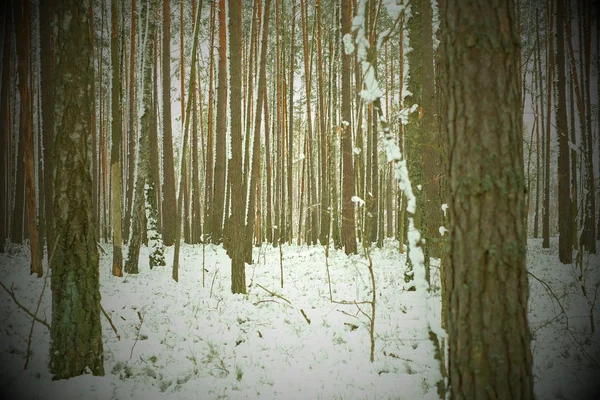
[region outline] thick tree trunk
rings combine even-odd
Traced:
[[[448,327],[450,356],[449,363],[450,390],[453,399],[475,399],[492,398],[533,399],[532,361],[527,315],[528,287],[525,263],[526,250],[524,184],[520,98],[517,80],[520,52],[513,5],[501,1],[487,2],[445,2],[445,8],[440,14],[446,21],[447,31],[442,42],[448,79],[443,84],[449,99],[446,109],[450,154],[449,178],[450,182],[450,218],[453,224],[450,234],[449,263],[446,273],[449,297]],[[462,107],[451,106],[460,103]]]
[[[556,128],[557,132],[559,149],[558,164],[558,206],[560,211],[559,216],[559,257],[561,262],[569,265],[572,261],[572,228],[570,188],[569,136],[568,135],[566,101],[565,78],[564,32],[563,25],[564,0],[557,0],[556,29],[556,44],[557,48],[556,55],[557,78],[556,107]]]
[[[88,1],[67,0],[54,3],[58,20],[56,43],[61,52],[56,54],[55,97],[55,138],[53,147],[55,158],[54,183],[56,248],[52,260],[52,315],[50,355],[50,369],[55,378],[64,379],[80,375],[90,370],[93,375],[104,375],[102,329],[100,318],[99,259],[95,235],[96,222],[92,205],[92,179],[90,175],[92,143],[91,120],[93,101],[90,90],[93,70],[88,14]],[[65,23],[67,17],[72,23]]]

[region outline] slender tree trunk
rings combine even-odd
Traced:
[[[289,79],[287,91],[289,95],[289,110],[287,122],[288,126],[287,144],[285,152],[287,157],[287,208],[286,225],[284,229],[285,234],[284,236],[286,241],[291,244],[293,234],[292,230],[293,222],[293,188],[292,184],[293,178],[292,162],[293,156],[293,144],[294,132],[293,134],[294,122],[293,108],[294,102],[294,84],[295,50],[296,0],[292,0],[292,26],[290,39],[289,70]]]
[[[196,74],[191,75],[192,111],[192,172],[191,177],[192,181],[191,188],[192,192],[191,215],[191,223],[190,242],[194,244],[200,243],[201,227],[200,190],[199,185],[199,164],[198,153],[199,149],[198,136],[199,132],[202,128],[202,123],[198,124],[197,107]],[[196,17],[196,0],[192,0],[192,20],[195,21]]]
[[[230,162],[231,198],[232,215],[230,220],[231,226],[227,231],[231,236],[231,243],[244,243],[252,238],[245,237],[244,219],[246,204],[244,195],[242,191],[242,152],[241,89],[242,83],[241,79],[242,73],[241,69],[242,49],[242,2],[232,2],[229,6],[229,12],[230,64],[230,88],[231,92],[230,101],[232,158]],[[227,246],[231,259],[231,274],[232,278],[231,287],[232,293],[246,294],[244,252],[244,245]]]
[[[329,238],[331,214],[330,211],[329,188],[328,159],[328,138],[329,134],[326,123],[325,110],[325,97],[323,77],[324,73],[323,71],[322,26],[323,5],[321,0],[317,0],[316,8],[317,18],[317,71],[319,106],[319,125],[320,151],[320,204],[320,233],[319,240],[322,245],[326,244]]]
[[[445,270],[449,296],[448,332],[449,342],[449,379],[451,399],[507,398],[533,399],[532,359],[527,315],[528,283],[525,261],[526,253],[525,207],[522,125],[522,118],[517,78],[520,52],[513,5],[502,1],[470,1],[445,1],[441,14],[447,28],[442,43],[447,79],[442,83],[449,99],[445,111],[447,121],[450,155],[449,159],[450,219],[453,223],[450,235],[448,266]],[[481,216],[476,224],[472,222],[472,215]],[[462,107],[453,107],[458,101]],[[482,123],[473,124],[474,118]]]
[[[213,113],[214,97],[214,49],[216,10],[216,2],[212,1],[210,11],[210,38],[209,61],[209,91],[208,95],[207,128],[205,171],[205,205],[203,237],[203,242],[206,242],[207,236],[212,238],[213,230],[213,220],[212,216],[213,208],[213,193],[214,151],[214,117]]]
[[[88,1],[63,0],[55,3],[57,22],[56,47],[62,50],[56,54],[55,99],[54,182],[54,205],[56,244],[51,264],[52,270],[51,288],[52,292],[52,323],[50,333],[50,370],[55,379],[67,379],[90,371],[94,375],[104,376],[102,330],[100,319],[99,258],[96,243],[96,219],[92,207],[91,168],[89,155],[92,151],[91,124],[93,101],[90,90],[93,77],[93,59],[89,26]],[[72,23],[65,23],[67,18]]]
[[[547,75],[547,120],[546,124],[545,157],[545,176],[544,199],[544,210],[542,226],[543,243],[541,247],[546,248],[550,247],[549,239],[550,235],[550,138],[552,115],[552,86],[554,71],[553,24],[553,12],[547,11],[548,18],[547,21],[547,26],[549,30],[547,61],[548,70]],[[550,10],[554,10],[554,0],[550,0]]]
[[[344,50],[342,54],[342,123],[341,142],[343,157],[343,187],[342,210],[342,242],[344,246],[346,254],[357,254],[357,248],[354,209],[354,204],[352,200],[355,185],[354,178],[354,168],[352,160],[353,151],[352,149],[351,102],[350,85],[352,56],[347,54]],[[350,15],[348,0],[342,0],[341,5],[341,31],[342,35],[351,34]]]
[[[22,4],[17,4],[13,1],[13,12],[16,28],[16,44],[18,60],[19,87],[20,99],[20,128],[23,133],[21,139],[24,143],[24,157],[25,185],[27,205],[27,221],[31,255],[31,263],[30,268],[31,274],[35,273],[40,278],[43,274],[41,255],[39,248],[39,235],[37,221],[37,210],[35,184],[34,139],[33,134],[33,111],[30,99],[32,82],[29,78],[30,19],[30,5],[29,0],[24,0]]]
[[[122,235],[121,223],[122,219],[121,206],[121,174],[120,161],[122,134],[121,105],[121,86],[119,53],[118,4],[117,0],[111,0],[111,64],[112,68],[111,111],[112,146],[111,153],[111,181],[112,185],[111,196],[111,201],[113,221],[113,230],[112,234],[113,244],[113,253],[112,274],[119,277],[123,277],[122,268],[123,261],[122,250]],[[130,115],[131,120],[134,115]]]
[[[164,242],[166,246],[170,246],[174,244],[175,231],[177,223],[176,218],[177,211],[176,206],[176,194],[174,165],[173,154],[173,142],[171,114],[170,91],[171,87],[170,72],[170,0],[163,0],[163,56],[162,58],[163,84],[163,172],[164,176],[163,195],[164,196],[162,217],[163,221],[163,232]]]
[[[220,243],[223,239],[223,214],[227,215],[227,208],[224,208],[225,198],[226,172],[227,163],[226,156],[226,144],[227,90],[227,41],[225,0],[219,0],[218,16],[219,24],[219,57],[218,76],[217,99],[216,134],[216,155],[214,167],[214,183],[212,211],[212,243]]]
[[[537,99],[533,100],[535,109],[535,118],[536,152],[536,187],[534,223],[534,228],[533,237],[537,239],[539,236],[539,226],[540,184],[541,175],[540,162],[540,126],[539,105]],[[536,98],[540,96],[540,83],[538,79],[539,75],[537,69],[538,62],[537,61],[537,56],[534,56],[534,76],[533,78],[535,86],[535,92]],[[539,41],[536,41],[536,46],[540,46]]]
[[[10,141],[9,137],[12,133],[10,127],[10,122],[8,118],[8,103],[10,80],[10,57],[8,57],[11,46],[10,34],[11,30],[10,5],[7,3],[4,10],[3,50],[0,101],[0,253],[5,253],[5,243],[8,236],[9,198],[10,198],[9,191],[11,187],[8,181],[8,178],[12,172],[9,167],[10,153]],[[44,61],[42,52],[42,62]],[[42,90],[44,88],[42,80]]]
[[[131,212],[133,199],[134,183],[134,178],[136,146],[137,141],[135,127],[136,122],[135,91],[135,65],[136,43],[136,27],[137,17],[136,0],[132,0],[131,7],[132,12],[131,19],[130,65],[129,88],[129,114],[128,137],[128,157],[126,202],[124,223],[122,231],[124,240],[128,240],[130,231]],[[124,165],[124,159],[122,164]]]

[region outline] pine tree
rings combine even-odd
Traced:
[[[93,76],[89,13],[89,0],[65,0],[54,3],[57,33],[55,46],[62,50],[56,54],[55,87],[55,98],[54,183],[55,238],[56,243],[51,265],[52,315],[50,354],[50,370],[56,379],[65,379],[83,374],[90,370],[93,375],[104,375],[102,329],[100,320],[99,259],[96,240],[96,220],[92,206],[92,188],[91,165],[92,140],[91,121],[93,102],[90,89]]]

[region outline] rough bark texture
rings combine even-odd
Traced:
[[[176,225],[176,197],[175,178],[173,153],[173,142],[171,120],[170,85],[170,0],[163,0],[163,56],[162,60],[163,82],[163,165],[164,183],[163,190],[164,200],[162,205],[163,209],[162,215],[164,243],[168,246],[172,245],[174,241]]]
[[[445,110],[449,140],[449,209],[451,221],[448,266],[445,270],[449,297],[448,331],[449,337],[449,376],[452,399],[533,399],[532,360],[527,316],[528,284],[525,262],[526,251],[524,175],[519,89],[517,79],[520,53],[514,9],[510,3],[496,0],[491,2],[466,0],[455,2],[444,2],[446,8],[440,12],[447,28],[442,40],[442,49],[448,78],[443,84],[449,100]]]
[[[214,185],[212,209],[212,233],[211,242],[216,243],[220,243],[223,239],[223,220],[225,197],[226,171],[227,162],[226,157],[226,143],[227,91],[227,51],[226,12],[224,0],[219,0],[218,14],[219,28],[219,49],[218,72],[217,105],[216,128],[216,157],[214,167]]]
[[[342,121],[341,144],[343,156],[343,172],[342,217],[342,242],[345,248],[345,254],[357,254],[357,248],[354,209],[354,204],[351,199],[354,194],[355,186],[352,145],[351,112],[351,97],[350,88],[352,56],[347,54],[342,49]],[[342,0],[341,9],[341,35],[350,34],[350,11],[348,0]]]
[[[55,103],[54,178],[54,204],[56,248],[52,260],[52,315],[50,355],[50,370],[56,379],[64,379],[83,374],[89,369],[93,375],[104,375],[102,329],[100,318],[99,259],[95,236],[96,222],[92,205],[92,191],[91,162],[92,142],[91,121],[93,102],[91,91],[93,69],[88,14],[89,0],[66,0],[54,3],[57,30],[56,43],[61,52],[56,54]]]
[[[246,293],[244,251],[243,243],[247,240],[251,240],[251,236],[245,238],[244,220],[246,204],[245,199],[245,194],[242,189],[242,140],[241,99],[242,73],[241,69],[242,49],[242,2],[232,2],[229,6],[229,27],[230,49],[230,86],[231,92],[230,101],[231,123],[231,137],[232,155],[230,166],[232,172],[230,176],[232,189],[231,200],[232,215],[229,220],[230,226],[226,231],[231,235],[230,242],[234,246],[228,246],[228,252],[231,258],[231,268],[232,280],[231,287],[232,293]]]

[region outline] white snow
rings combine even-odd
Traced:
[[[426,317],[420,308],[422,294],[408,291],[403,279],[407,255],[398,254],[398,242],[387,241],[383,249],[372,249],[378,298],[377,306],[375,363],[369,363],[368,320],[352,305],[330,303],[323,247],[282,246],[285,288],[279,286],[279,249],[268,246],[253,250],[258,264],[246,268],[248,295],[230,294],[230,261],[222,247],[206,245],[206,264],[202,264],[202,246],[183,245],[179,284],[171,279],[172,246],[166,250],[167,267],[150,270],[147,264],[148,248],[141,248],[140,274],[117,278],[110,275],[112,245],[103,245],[107,253],[100,256],[102,303],[121,336],[120,341],[102,316],[105,377],[85,375],[67,380],[52,381],[48,368],[50,338],[47,328],[35,324],[28,370],[23,370],[31,320],[4,291],[0,291],[0,319],[4,321],[0,335],[0,352],[3,389],[7,398],[27,397],[78,399],[199,399],[281,399],[437,399],[435,384],[440,377],[424,318],[440,318],[439,268],[432,268],[432,289]],[[598,341],[600,337],[600,315],[596,304],[594,334],[590,334],[589,304],[600,281],[600,270],[588,267],[582,276],[589,297],[582,296],[579,269],[558,263],[557,240],[552,238],[550,249],[541,249],[541,239],[529,239],[527,262],[529,271],[544,282],[559,297],[569,322],[547,287],[530,277],[529,321],[532,335],[536,397],[541,399],[562,398],[571,399],[590,398],[589,387],[597,381]],[[329,261],[333,300],[364,301],[370,299],[368,271],[363,257],[348,257],[331,247]],[[0,281],[12,290],[24,306],[34,311],[44,279],[30,276],[28,247],[12,247],[8,254],[0,254]],[[51,294],[48,286],[42,300],[39,317],[51,322]],[[584,256],[584,265],[599,265],[600,257]],[[264,291],[258,284],[286,298],[291,304]],[[412,226],[408,232],[412,243],[420,239]],[[424,279],[415,269],[415,285],[422,286]],[[202,267],[206,274],[205,288],[202,284]],[[312,321],[309,325],[300,310]],[[144,317],[141,326],[137,313]],[[368,313],[368,305],[360,305]]]
[[[359,207],[365,205],[365,201],[361,198],[358,196],[354,195],[353,197],[352,195],[351,201],[357,204],[358,204]]]
[[[446,216],[446,212],[448,208],[448,205],[445,203],[441,205],[441,208],[443,212],[444,216],[445,218]]]

